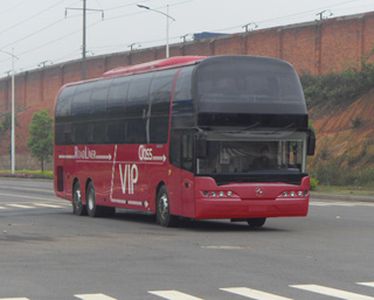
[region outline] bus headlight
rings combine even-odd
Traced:
[[[296,198],[306,198],[308,194],[308,192],[306,189],[305,191],[301,190],[292,190],[290,191],[285,191],[281,193],[278,197],[279,198],[285,199]]]
[[[208,198],[231,198],[236,197],[236,194],[232,191],[231,190],[227,191],[222,191],[222,190],[220,191],[201,191],[203,197]]]

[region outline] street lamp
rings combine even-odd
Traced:
[[[153,9],[147,6],[139,4],[137,4],[138,7],[144,9],[148,10],[164,15],[166,18],[166,58],[169,58],[169,19],[173,20],[171,21],[177,21],[173,17],[169,15],[169,5],[165,6],[167,7],[166,13],[163,12],[155,9]]]
[[[12,48],[12,52],[4,51],[5,50],[0,50],[0,52],[8,55],[11,56],[12,60],[12,67],[11,92],[11,173],[14,174],[15,172],[15,72],[14,63],[15,59],[19,59],[18,57],[13,54],[13,50]]]

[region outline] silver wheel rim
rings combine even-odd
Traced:
[[[74,204],[73,204],[75,209],[78,210],[82,207],[81,194],[79,189],[77,189],[74,194]]]
[[[163,193],[160,198],[160,205],[159,210],[161,218],[161,219],[165,220],[166,219],[169,212],[168,207],[168,198],[166,193]]]
[[[91,192],[90,191],[88,198],[88,204],[87,202],[88,206],[89,210],[93,211],[92,210],[94,209],[94,205],[93,196]]]

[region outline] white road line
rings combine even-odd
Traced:
[[[323,295],[333,297],[340,299],[351,300],[374,300],[374,298],[372,297],[359,294],[337,289],[327,287],[318,285],[309,284],[307,285],[290,285],[290,288],[291,287],[312,292]]]
[[[358,285],[369,286],[370,287],[374,287],[374,282],[357,282]]]
[[[0,196],[10,197],[17,198],[21,198],[33,200],[45,200],[50,201],[52,200],[53,202],[53,199],[40,197],[35,197],[23,195],[16,194],[12,194],[0,193]]]
[[[28,298],[0,298],[0,300],[31,300]]]
[[[32,209],[36,208],[35,207],[27,205],[19,204],[6,204],[6,206],[16,208]]]
[[[346,202],[331,202],[315,201],[311,201],[310,204],[312,206],[322,206],[329,207],[333,206],[352,207],[374,207],[374,203],[364,202],[356,202],[352,203]]]
[[[77,298],[84,300],[118,300],[116,299],[111,297],[103,294],[82,294],[78,295],[73,295]]]
[[[290,298],[288,298],[272,294],[257,290],[244,287],[236,287],[234,288],[221,288],[220,290],[238,295],[248,298],[254,299],[257,300],[293,300]]]
[[[32,204],[38,207],[51,208],[63,208],[62,206],[49,204],[43,203],[34,203]]]
[[[2,210],[6,209],[6,207],[0,206],[0,210]],[[1,300],[1,299],[0,298],[0,300]]]
[[[29,191],[40,192],[54,194],[53,189],[54,188],[48,189],[44,189],[34,188],[22,186],[23,187],[17,186],[18,187],[11,186],[7,186],[2,189],[4,190],[9,190],[20,191],[21,189],[21,192]]]
[[[202,298],[198,298],[181,292],[174,290],[164,290],[162,291],[149,291],[148,293],[158,296],[165,299],[172,300],[203,300]]]

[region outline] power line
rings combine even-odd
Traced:
[[[4,10],[0,12],[0,15],[2,15],[8,12],[9,11],[11,11],[18,7],[25,2],[27,1],[23,0],[21,1],[20,1],[14,5],[9,8]]]
[[[126,4],[114,7],[108,8],[105,10],[108,11],[117,10],[118,9],[127,7],[136,5],[137,4],[152,1],[150,0],[142,0],[144,1],[139,1],[133,2]]]
[[[36,35],[41,32],[47,29],[49,29],[55,25],[61,22],[62,21],[64,21],[64,18],[63,18],[56,20],[56,21],[45,26],[32,33],[25,36],[19,39],[4,45],[0,48],[6,48],[12,45],[16,44],[21,41],[25,40],[31,37]]]
[[[59,0],[52,5],[46,8],[31,16],[30,17],[23,20],[15,24],[8,27],[1,31],[0,30],[0,35],[18,26],[23,24],[32,19],[50,10],[64,2],[66,0]]]
[[[317,8],[296,13],[273,18],[272,18],[256,21],[256,24],[261,24],[268,23],[268,22],[280,20],[291,17],[299,16],[316,12],[317,11],[343,5],[354,2],[358,1],[356,0],[348,0],[350,1],[338,2],[340,3],[330,4],[332,5]],[[213,31],[226,31],[236,29],[241,27],[243,25],[235,25],[237,26],[226,27],[228,28],[213,29]]]

